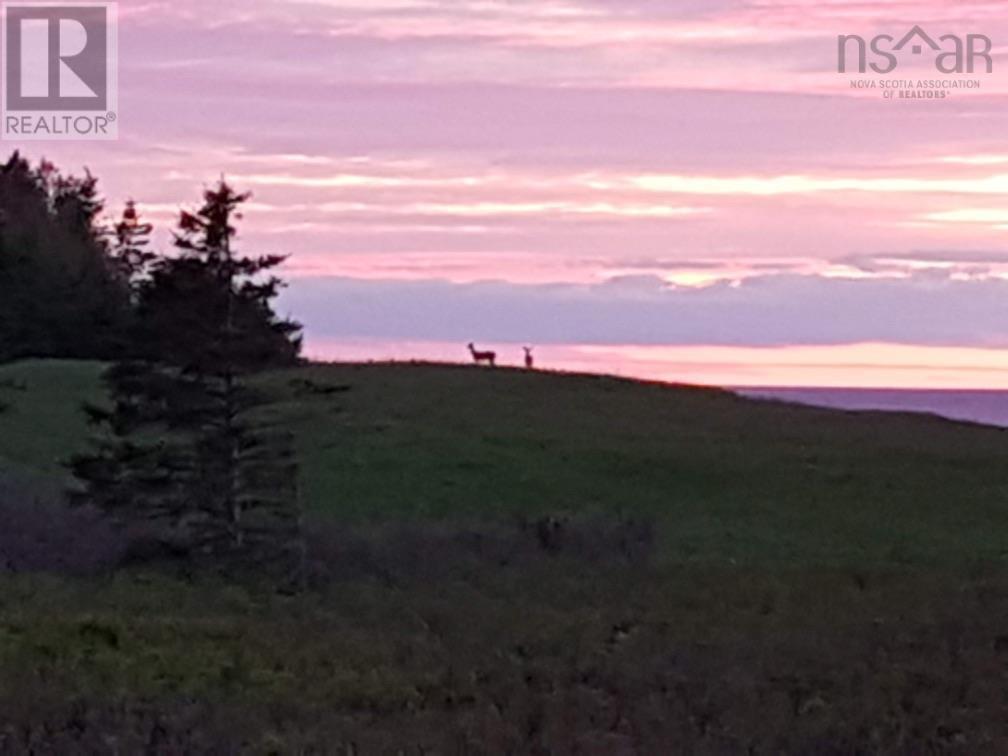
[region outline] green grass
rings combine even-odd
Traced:
[[[87,577],[0,574],[0,752],[482,753],[1008,753],[1008,703],[1003,695],[1008,647],[1008,527],[1008,436],[1005,431],[922,416],[840,412],[749,400],[725,392],[586,376],[431,365],[311,365],[263,378],[284,400],[270,412],[295,432],[300,451],[305,502],[318,520],[334,522],[322,577],[304,594],[285,597],[265,587],[135,568]],[[100,398],[100,364],[28,361],[0,368],[0,479],[49,497],[67,483],[62,462],[88,439],[80,402]],[[655,520],[661,547],[657,561],[591,560],[575,553],[521,552],[502,560],[492,544],[493,532],[536,541],[508,524],[509,519],[571,514],[581,527],[592,514]],[[472,553],[452,539],[481,525],[484,548]],[[397,540],[400,526],[420,540]]]
[[[0,366],[0,406],[7,405],[6,411],[0,413],[0,463],[40,475],[54,476],[63,475],[62,462],[85,441],[87,431],[81,405],[86,401],[97,401],[102,395],[99,379],[103,368],[100,363],[55,360],[43,361],[30,361]]]
[[[299,598],[210,583],[187,585],[152,576],[126,574],[93,581],[29,577],[0,580],[0,752],[315,753],[1003,753],[1008,744],[1008,707],[1004,695],[1008,582],[1004,574],[949,575],[922,570],[913,575],[871,574],[860,582],[836,570],[751,575],[740,570],[591,570],[559,561],[520,569],[496,567],[437,583],[406,579],[393,586],[352,580]]]
[[[659,385],[602,377],[437,365],[377,364],[369,365],[314,365],[265,379],[286,398],[276,412],[297,433],[306,505],[310,510],[345,522],[503,520],[519,515],[596,513],[653,518],[659,523],[664,556],[671,561],[845,565],[999,560],[1008,555],[1008,529],[1001,527],[1008,505],[1008,434],[1003,430],[912,414],[851,413],[750,400],[719,390]],[[0,400],[11,405],[0,417],[0,457],[14,470],[50,480],[64,474],[59,463],[84,445],[87,435],[79,402],[98,397],[100,365],[31,361],[0,368]],[[325,395],[294,388],[303,379],[319,385],[348,386],[349,391]]]

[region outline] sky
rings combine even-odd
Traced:
[[[181,207],[194,206],[203,187],[221,175],[254,195],[240,228],[245,251],[289,253],[282,307],[305,323],[309,355],[332,359],[467,359],[466,342],[497,349],[503,362],[519,363],[522,345],[533,345],[540,366],[716,384],[1008,388],[1008,59],[1008,6],[1001,1],[545,0],[132,0],[120,4],[118,141],[9,143],[4,148],[51,159],[68,172],[96,172],[113,213],[131,197],[166,236]],[[926,44],[920,56],[905,47],[892,73],[837,73],[837,36],[889,34],[897,41],[916,24],[930,36],[984,34],[992,41],[993,72],[940,74]],[[921,80],[934,81],[945,97],[903,97]]]

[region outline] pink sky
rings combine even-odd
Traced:
[[[1002,350],[1008,343],[1008,79],[1005,72],[1008,9],[1003,2],[685,0],[244,0],[121,3],[119,142],[7,144],[76,172],[86,165],[99,175],[113,210],[131,196],[162,229],[221,172],[256,195],[242,229],[246,250],[291,253],[283,306],[306,322],[310,353],[335,358],[466,357],[456,346],[473,340],[521,355],[515,344],[535,343],[545,364],[678,380],[758,385],[1008,386]],[[902,60],[898,71],[885,76],[836,73],[836,35],[903,34],[916,23],[933,35],[983,33],[994,41],[994,72],[968,76],[981,84],[938,101],[886,100],[878,89],[851,89],[853,79],[941,78],[925,60]]]

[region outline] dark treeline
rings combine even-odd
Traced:
[[[55,357],[107,359],[121,356],[129,350],[130,282],[114,261],[111,230],[102,226],[103,203],[98,194],[96,179],[87,172],[83,178],[62,175],[52,164],[44,161],[34,167],[16,152],[0,169],[0,348],[0,361],[29,357]]]
[[[108,220],[95,176],[86,170],[83,178],[65,174],[45,159],[34,166],[16,151],[0,169],[0,362],[26,358],[62,358],[110,360],[132,358],[158,359],[180,341],[181,329],[192,329],[207,314],[192,310],[194,281],[192,263],[183,261],[188,250],[179,243],[170,255],[148,249],[152,225],[142,222],[134,202],[129,201],[117,221]],[[297,339],[281,336],[265,346],[268,353],[259,357],[259,363],[289,364],[297,360],[300,345]],[[166,325],[161,312],[184,300],[191,322]],[[261,304],[254,313],[244,313],[247,325],[253,317],[267,331],[275,317],[268,304]],[[175,238],[187,236],[194,214],[182,212]],[[279,264],[283,258],[270,257],[264,270]],[[247,197],[241,196],[229,212],[238,218],[237,208]],[[274,280],[272,297],[280,284]],[[161,317],[161,332],[155,319]]]
[[[251,378],[256,372],[297,363],[300,351],[300,325],[277,316],[272,305],[283,282],[272,273],[284,256],[244,256],[235,249],[236,222],[249,195],[238,193],[223,181],[203,192],[202,203],[194,212],[181,211],[170,254],[150,250],[150,227],[130,201],[116,224],[102,222],[104,209],[94,176],[66,177],[48,162],[34,167],[16,152],[0,172],[0,361],[27,357],[110,360],[104,379],[109,399],[86,409],[96,429],[92,447],[69,462],[79,485],[71,493],[75,502],[96,507],[118,522],[145,524],[194,557],[289,564],[303,552],[297,494],[297,464],[289,432],[264,424],[261,410],[273,401]]]

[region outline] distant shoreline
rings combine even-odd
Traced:
[[[729,387],[731,391],[749,398],[778,400],[832,409],[859,411],[914,412],[934,414],[947,419],[1008,428],[1008,389],[942,389],[791,387]]]

